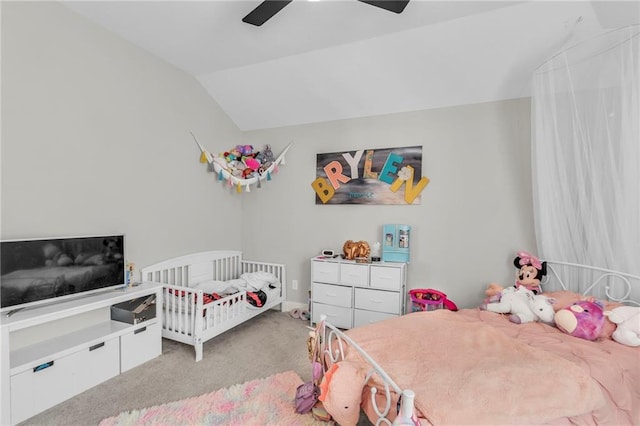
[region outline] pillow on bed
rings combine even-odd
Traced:
[[[243,273],[240,277],[246,281],[248,286],[252,288],[256,291],[260,290],[267,286],[271,284],[275,284],[279,282],[278,278],[273,274],[268,272],[260,271],[255,272]]]
[[[205,281],[191,285],[191,288],[201,290],[207,294],[214,294],[212,293],[225,294],[232,293],[237,291],[237,289],[230,288],[229,282],[221,281],[211,280],[209,281]]]
[[[546,296],[555,299],[555,303],[552,304],[555,312],[585,298],[585,296],[579,293],[571,292],[573,291],[561,290],[563,291],[546,292],[542,293]],[[598,339],[610,339],[617,326],[608,319],[608,317],[605,317],[605,323]],[[609,301],[602,301],[604,306],[604,310],[607,311],[611,310],[616,307],[625,306],[621,303]]]

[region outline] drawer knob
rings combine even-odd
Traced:
[[[137,334],[141,333],[145,331],[146,331],[147,327],[143,327],[134,331],[134,335]]]

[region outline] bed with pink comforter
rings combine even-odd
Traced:
[[[540,323],[514,324],[505,316],[477,309],[467,309],[456,312],[444,310],[414,313],[349,330],[344,333],[359,344],[379,365],[401,389],[412,389],[415,393],[415,409],[421,423],[462,425],[477,424],[542,424],[617,425],[640,424],[640,349],[623,345],[608,338],[588,341],[565,334],[555,327]],[[368,391],[364,389],[363,408],[374,424],[378,417],[373,410]],[[358,352],[347,347],[344,359],[356,362],[367,368],[366,362]],[[366,385],[383,388],[375,374]],[[392,420],[396,415],[392,411],[387,417]]]
[[[607,320],[596,340],[592,341],[566,334],[554,325],[537,322],[518,324],[511,322],[507,315],[474,308],[454,312],[447,310],[416,312],[344,331],[322,322],[318,329],[322,334],[323,353],[328,369],[321,383],[322,395],[326,410],[345,426],[358,420],[352,409],[361,407],[373,424],[391,424],[399,410],[410,418],[412,411],[422,425],[640,425],[640,347],[626,346],[611,339],[617,325]],[[608,312],[621,304],[640,305],[640,276],[575,263],[546,261],[550,277],[544,282],[545,294],[554,299],[555,312],[587,297],[599,299]]]

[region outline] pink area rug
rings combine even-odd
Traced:
[[[99,426],[124,425],[315,425],[327,425],[328,423],[315,420],[311,414],[300,415],[295,412],[294,398],[297,386],[302,383],[302,379],[292,370],[262,379],[255,380],[199,396],[152,407],[122,413],[117,416],[104,419]]]

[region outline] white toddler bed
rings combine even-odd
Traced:
[[[196,361],[202,360],[204,342],[278,305],[283,309],[282,305],[286,298],[286,265],[272,263],[243,260],[241,251],[207,251],[174,258],[141,269],[142,282],[150,281],[163,284],[162,317],[162,337],[194,346]],[[266,296],[266,301],[259,302],[254,307],[248,300],[255,299],[260,289]],[[210,297],[214,293],[220,299],[214,300]]]

